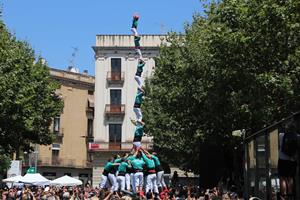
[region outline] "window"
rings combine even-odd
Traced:
[[[122,124],[109,124],[109,141],[110,145],[113,145],[120,146],[121,142],[122,130]]]
[[[93,160],[93,153],[88,153],[88,162],[92,162]]]
[[[60,117],[55,117],[54,119],[53,128],[53,132],[58,133],[60,130]]]
[[[89,137],[93,137],[93,119],[88,119],[88,123],[87,126],[88,124],[87,128],[88,128],[87,132],[87,136]]]
[[[88,95],[94,95],[94,91],[92,90],[88,90]]]
[[[121,58],[111,58],[111,70],[112,72],[116,72],[120,73],[121,71]]]
[[[52,164],[55,165],[59,165],[60,164],[59,159],[59,150],[53,149],[52,150]]]
[[[60,144],[54,143],[52,145],[52,150],[58,150],[59,152],[60,148]]]
[[[117,81],[121,80],[121,58],[112,58],[111,61],[111,80]]]
[[[111,89],[110,92],[110,104],[113,105],[121,105],[121,90],[119,89]]]

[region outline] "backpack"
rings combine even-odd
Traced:
[[[295,155],[297,151],[297,134],[293,132],[286,132],[288,133],[284,133],[282,147],[282,152],[290,157],[296,156]]]

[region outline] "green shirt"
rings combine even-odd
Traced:
[[[157,157],[153,155],[151,155],[152,159],[154,160],[155,164],[156,167],[162,164],[160,162],[158,158],[159,157]]]
[[[133,28],[137,28],[138,24],[138,18],[133,18],[132,27]]]
[[[136,48],[139,48],[140,46],[140,39],[142,39],[138,36],[134,36],[134,43]]]
[[[137,76],[141,76],[142,72],[143,72],[143,68],[145,65],[144,61],[143,63],[140,64],[140,62],[137,66],[137,70],[135,75]]]
[[[137,104],[141,105],[143,100],[142,96],[143,98],[143,92],[139,90],[138,91],[135,98],[135,104]]]
[[[104,170],[107,171],[108,171],[112,168],[110,167],[113,167],[113,163],[111,162],[107,162],[105,166],[104,165]]]
[[[131,155],[127,157],[126,160],[127,160],[131,161],[135,159],[135,156]]]
[[[129,163],[123,162],[122,161],[118,168],[118,171],[121,172],[125,172],[126,174],[126,168],[129,167],[129,168],[131,167],[127,164]]]
[[[120,158],[118,158],[114,160],[114,163],[121,163],[122,161],[122,159]]]
[[[138,158],[135,159],[131,161],[132,167],[136,170],[143,170],[143,165],[145,165],[145,163],[143,159],[136,159]]]
[[[154,169],[155,168],[155,164],[153,159],[149,159],[142,151],[142,157],[145,162],[148,169]]]
[[[144,128],[143,127],[139,122],[136,126],[136,127],[135,131],[134,136],[142,137],[143,136]]]

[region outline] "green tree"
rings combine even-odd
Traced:
[[[7,170],[10,166],[10,162],[11,160],[8,153],[0,146],[0,173],[0,177],[3,177],[1,176],[3,173],[4,175],[6,171],[7,173]]]
[[[0,145],[7,154],[17,153],[17,159],[19,156],[19,150],[31,151],[30,144],[34,143],[41,144],[51,144],[53,136],[49,128],[52,122],[53,117],[59,115],[63,107],[63,103],[55,92],[59,85],[52,80],[50,76],[49,69],[43,62],[41,58],[36,59],[33,51],[29,44],[23,41],[17,40],[14,35],[10,34],[2,21],[0,21]]]
[[[161,46],[160,55],[156,61],[156,67],[154,75],[148,82],[147,90],[148,94],[143,109],[149,135],[154,135],[154,145],[168,161],[185,169],[202,173],[207,166],[231,168],[233,156],[233,147],[238,142],[230,135],[233,130],[245,128],[253,132],[272,122],[279,120],[295,111],[299,110],[300,90],[299,80],[300,76],[300,1],[267,0],[263,1],[253,0],[225,0],[219,3],[211,3],[206,10],[205,15],[195,15],[192,23],[186,26],[184,35],[171,33],[168,38],[169,46]],[[209,171],[216,173],[213,169]],[[211,164],[217,160],[216,164]]]

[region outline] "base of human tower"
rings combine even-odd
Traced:
[[[118,155],[122,155],[125,153],[129,153],[132,147],[132,141],[127,141],[129,142],[123,142],[120,144],[111,144],[111,146],[108,142],[104,142],[90,143],[89,146],[89,152],[92,156],[92,172],[93,176],[92,179],[92,183],[93,187],[98,187],[101,179],[101,175],[103,171],[103,167],[109,158],[110,158],[117,154]],[[151,151],[153,143],[152,144],[151,138],[144,137],[143,140],[142,144],[143,148],[147,149],[147,150]]]

